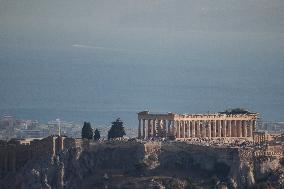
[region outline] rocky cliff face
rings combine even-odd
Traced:
[[[255,186],[260,183],[268,187],[273,186],[279,188],[283,187],[283,173],[279,158],[254,157],[253,149],[225,148],[226,147],[212,147],[193,145],[180,142],[167,143],[151,142],[146,143],[128,142],[123,143],[92,143],[86,147],[70,147],[63,149],[57,153],[36,157],[28,161],[19,171],[9,173],[0,183],[3,188],[19,188],[23,189],[38,188],[123,188],[210,188],[249,188]]]

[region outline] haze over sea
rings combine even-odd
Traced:
[[[210,0],[200,1],[187,0],[175,1],[150,1],[146,0],[136,1],[127,0],[117,1],[113,0],[107,1],[42,1],[30,0],[25,2],[19,1],[0,1],[0,115],[9,114],[22,119],[36,119],[44,122],[58,118],[63,120],[79,122],[88,121],[100,125],[106,125],[119,116],[127,125],[137,127],[137,112],[147,109],[156,112],[201,113],[222,111],[229,108],[243,107],[253,111],[260,112],[264,120],[272,120],[283,121],[284,109],[284,2],[279,0],[265,1],[223,0],[214,3]]]

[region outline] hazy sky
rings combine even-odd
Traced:
[[[85,0],[79,1],[71,0],[67,1],[59,0],[0,0],[0,32],[1,48],[10,47],[60,47],[65,48],[74,44],[100,46],[108,48],[126,48],[141,50],[148,48],[157,50],[165,48],[187,45],[191,47],[217,48],[232,48],[236,49],[243,48],[259,48],[267,50],[273,48],[279,52],[279,48],[283,48],[284,16],[284,0],[278,0],[175,0]]]
[[[86,107],[90,109],[127,110],[134,112],[145,108],[164,111],[192,112],[221,111],[225,108],[244,106],[263,113],[269,119],[281,119],[284,114],[284,0],[80,0],[0,0],[0,114],[10,108],[27,107],[34,108],[38,105],[51,109],[64,105],[65,110]],[[89,95],[78,92],[86,90]],[[60,92],[62,86],[66,87]]]

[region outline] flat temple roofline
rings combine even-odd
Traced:
[[[257,119],[258,113],[250,113],[252,112],[239,114],[219,113],[214,113],[194,114],[179,114],[170,112],[166,113],[151,113],[148,111],[143,111],[138,113],[138,119],[168,119],[170,120],[187,118],[192,119],[204,119],[208,118],[217,119],[245,119],[249,120],[253,119]]]

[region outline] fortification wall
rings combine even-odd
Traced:
[[[2,177],[8,172],[15,171],[19,168],[23,166],[27,161],[27,160],[31,158],[31,151],[29,146],[24,145],[10,144],[6,142],[1,142],[0,147],[0,177]]]
[[[79,139],[75,139],[56,136],[50,136],[41,140],[34,140],[30,142],[30,145],[21,144],[14,141],[6,142],[8,141],[0,141],[0,178],[1,178],[10,172],[14,172],[23,167],[28,160],[35,158],[39,158],[43,156],[49,156],[52,158],[61,151],[65,149],[69,149],[83,146],[83,142]]]

